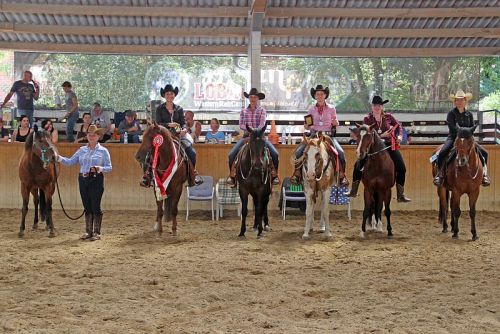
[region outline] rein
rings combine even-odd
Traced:
[[[473,180],[478,176],[479,172],[479,167],[481,163],[479,156],[479,154],[475,149],[475,142],[473,142],[470,150],[469,151],[468,157],[467,161],[465,165],[470,172],[470,166],[469,163],[470,158],[473,153],[476,154],[478,162],[477,163],[477,167],[474,176],[471,176],[472,180]],[[458,179],[458,169],[461,167],[457,165],[456,162],[458,159],[458,151],[455,160],[455,178]],[[470,175],[470,173],[469,172],[469,177]]]
[[[367,153],[367,155],[369,158],[382,152],[390,148],[391,148],[392,144],[391,146],[386,146],[383,148],[375,152],[371,153]],[[374,143],[375,141],[375,133],[372,134],[373,140]]]
[[[248,145],[250,144],[247,142],[240,151],[237,158],[241,161],[241,157],[243,156],[244,150],[248,148],[250,156],[251,164],[247,176],[243,176],[243,171],[240,164],[239,168],[240,172],[240,174],[243,180],[247,180],[250,176],[253,170],[255,165],[255,161],[252,156],[252,151]],[[264,162],[266,163],[266,167],[265,169],[263,168],[262,172],[261,179],[264,184],[268,182],[267,181],[269,176],[269,168],[267,168],[267,164],[269,163],[268,150],[266,146],[264,149],[264,153],[263,158],[259,156],[259,160],[264,166]]]

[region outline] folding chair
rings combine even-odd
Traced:
[[[211,208],[212,222],[214,219],[214,197],[215,189],[213,185],[213,176],[201,176],[204,181],[202,184],[195,186],[191,187],[187,187],[186,206],[186,221],[188,221],[189,211],[189,204],[190,200],[197,201],[211,201]]]
[[[237,205],[237,213],[239,217],[241,214],[240,205],[241,203],[238,190],[237,188],[232,188],[227,182],[225,178],[220,178],[216,185],[215,189],[216,199],[216,219],[218,220],[223,217],[223,205]]]
[[[345,193],[349,191],[348,187],[344,186],[338,187],[334,185],[331,192],[329,204],[340,205],[347,205],[348,207],[348,219],[351,220],[351,198],[345,195]]]
[[[302,185],[291,185],[289,181],[289,176],[283,180],[282,187],[282,212],[283,220],[286,220],[286,207],[287,201],[300,202],[305,202],[306,200]]]

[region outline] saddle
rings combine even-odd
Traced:
[[[191,187],[195,185],[195,173],[194,168],[185,150],[185,145],[182,140],[178,135],[174,133],[173,136],[173,140],[175,148],[181,158],[181,160],[179,164],[184,163],[185,165],[186,170],[187,174],[187,180],[190,187]]]

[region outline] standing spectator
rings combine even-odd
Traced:
[[[28,122],[32,125],[34,121],[33,117],[34,111],[34,100],[38,100],[39,96],[39,84],[33,80],[33,76],[31,71],[24,71],[23,75],[23,79],[15,82],[14,83],[10,91],[6,96],[3,102],[2,107],[6,105],[9,101],[13,94],[16,93],[17,103],[17,107],[18,115],[21,116],[25,115],[28,116]]]
[[[59,142],[58,141],[58,130],[54,128],[52,121],[49,119],[44,119],[41,124],[43,129],[44,129],[50,133],[52,142],[55,143]]]
[[[185,113],[185,119],[188,133],[190,134],[193,139],[195,143],[199,141],[199,136],[201,135],[201,131],[202,127],[201,128],[201,123],[197,121],[194,121],[194,115],[193,111],[187,110]]]
[[[3,120],[4,119],[0,118],[0,142],[6,142],[8,141],[9,131],[8,129],[4,128],[4,125]]]
[[[27,115],[23,115],[20,119],[20,125],[18,129],[14,130],[13,137],[13,142],[26,142],[26,140],[28,136],[32,131],[32,130],[29,125],[30,125],[28,116]]]
[[[205,142],[215,144],[219,143],[223,143],[225,139],[225,135],[223,132],[219,131],[220,124],[217,118],[212,118],[210,124],[211,131],[207,132],[207,133],[205,137]]]
[[[87,132],[91,122],[91,114],[87,112],[83,114],[82,118],[83,122],[79,130],[78,130],[75,142],[78,143],[86,143],[88,142],[86,136],[87,136]]]
[[[66,131],[67,139],[70,143],[75,141],[74,132],[74,128],[77,121],[79,117],[78,102],[76,94],[72,90],[72,84],[66,80],[62,85],[63,89],[65,93],[65,105],[66,113],[64,117],[67,119],[66,127]]]
[[[111,138],[111,122],[108,115],[103,112],[101,105],[97,102],[95,102],[92,109],[91,114],[91,124],[95,124],[99,128],[104,129],[101,137],[99,141],[101,144],[105,142]]]
[[[120,142],[124,144],[124,137],[126,131],[127,133],[128,143],[140,143],[139,137],[142,133],[142,130],[140,126],[140,122],[136,118],[136,113],[130,109],[125,112],[125,119],[120,122],[118,130],[118,134],[120,134]]]

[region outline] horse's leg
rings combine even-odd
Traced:
[[[262,240],[262,233],[263,229],[262,222],[263,215],[262,200],[261,196],[256,196],[254,197],[253,197],[255,205],[255,212],[254,227],[256,224],[258,231],[257,238]]]
[[[442,233],[447,233],[448,231],[447,218],[447,214],[449,198],[449,192],[443,187],[441,186],[437,188],[437,192],[439,200],[439,222],[442,226]]]
[[[309,237],[309,233],[312,228],[313,221],[314,217],[314,203],[312,199],[312,194],[306,194],[306,219],[303,236],[302,237],[303,240],[307,240],[311,237]]]
[[[54,224],[53,225],[52,214],[52,195],[50,191],[44,192],[45,200],[46,223],[49,230],[49,237],[55,237]]]
[[[264,222],[264,231],[270,231],[269,223],[268,212],[269,194],[266,194],[264,197],[262,210],[262,214]]]
[[[376,223],[375,230],[378,232],[383,232],[382,216],[382,212],[385,201],[386,203],[386,198],[385,198],[379,195],[377,198],[376,209],[375,218],[376,216]],[[388,189],[389,196],[391,195],[391,191],[389,190]]]
[[[452,237],[456,239],[457,238],[458,238],[459,229],[458,224],[459,218],[461,214],[460,203],[460,194],[456,191],[452,191],[451,197],[452,217],[453,215],[452,229],[453,233]]]
[[[181,190],[177,192],[171,197],[171,201],[170,205],[172,222],[172,236],[175,237],[177,236],[177,223],[178,205],[182,191],[182,184],[181,186]]]
[[[245,238],[246,226],[246,219],[248,211],[248,193],[240,188],[240,197],[242,206],[241,215],[241,227],[239,237],[243,238],[244,236]]]
[[[164,215],[163,206],[163,200],[160,200],[156,202],[157,206],[157,212],[156,223],[154,227],[154,231],[158,233],[160,236],[163,231],[162,224],[163,213]]]
[[[321,194],[321,206],[320,217],[319,232],[321,233],[325,233],[326,231],[325,209],[324,200],[324,191],[323,191],[319,194]],[[326,200],[329,201],[329,198]]]
[[[364,194],[364,203],[363,218],[361,230],[360,235],[361,239],[365,237],[366,228],[366,224],[367,220],[372,218],[373,210],[372,208],[373,204],[373,196],[368,192],[370,191],[366,188],[365,187]]]
[[[28,208],[29,196],[30,192],[26,184],[22,183],[21,186],[21,192],[23,200],[22,211],[22,217],[20,226],[20,230],[18,234],[19,238],[24,236],[25,226],[25,221],[28,210]]]
[[[474,241],[480,238],[478,236],[477,234],[475,221],[476,213],[476,204],[479,194],[479,188],[478,190],[470,194],[469,195],[469,205],[470,209],[469,214],[471,221],[471,226],[472,240]]]
[[[39,215],[39,208],[40,198],[38,193],[38,189],[34,189],[36,190],[32,190],[33,199],[34,207],[34,219],[33,223],[32,230],[36,230],[38,229]],[[43,208],[40,209],[43,210]]]
[[[390,206],[391,198],[391,188],[389,188],[386,192],[384,200],[385,210],[386,211],[384,211],[387,222],[387,234],[389,238],[393,236],[392,230],[391,219],[390,220],[391,214]]]
[[[323,191],[322,194],[322,201],[321,218],[325,227],[325,237],[329,239],[330,238],[332,237],[331,229],[330,228],[329,215],[330,211],[329,202],[330,192],[328,187],[327,190]]]

